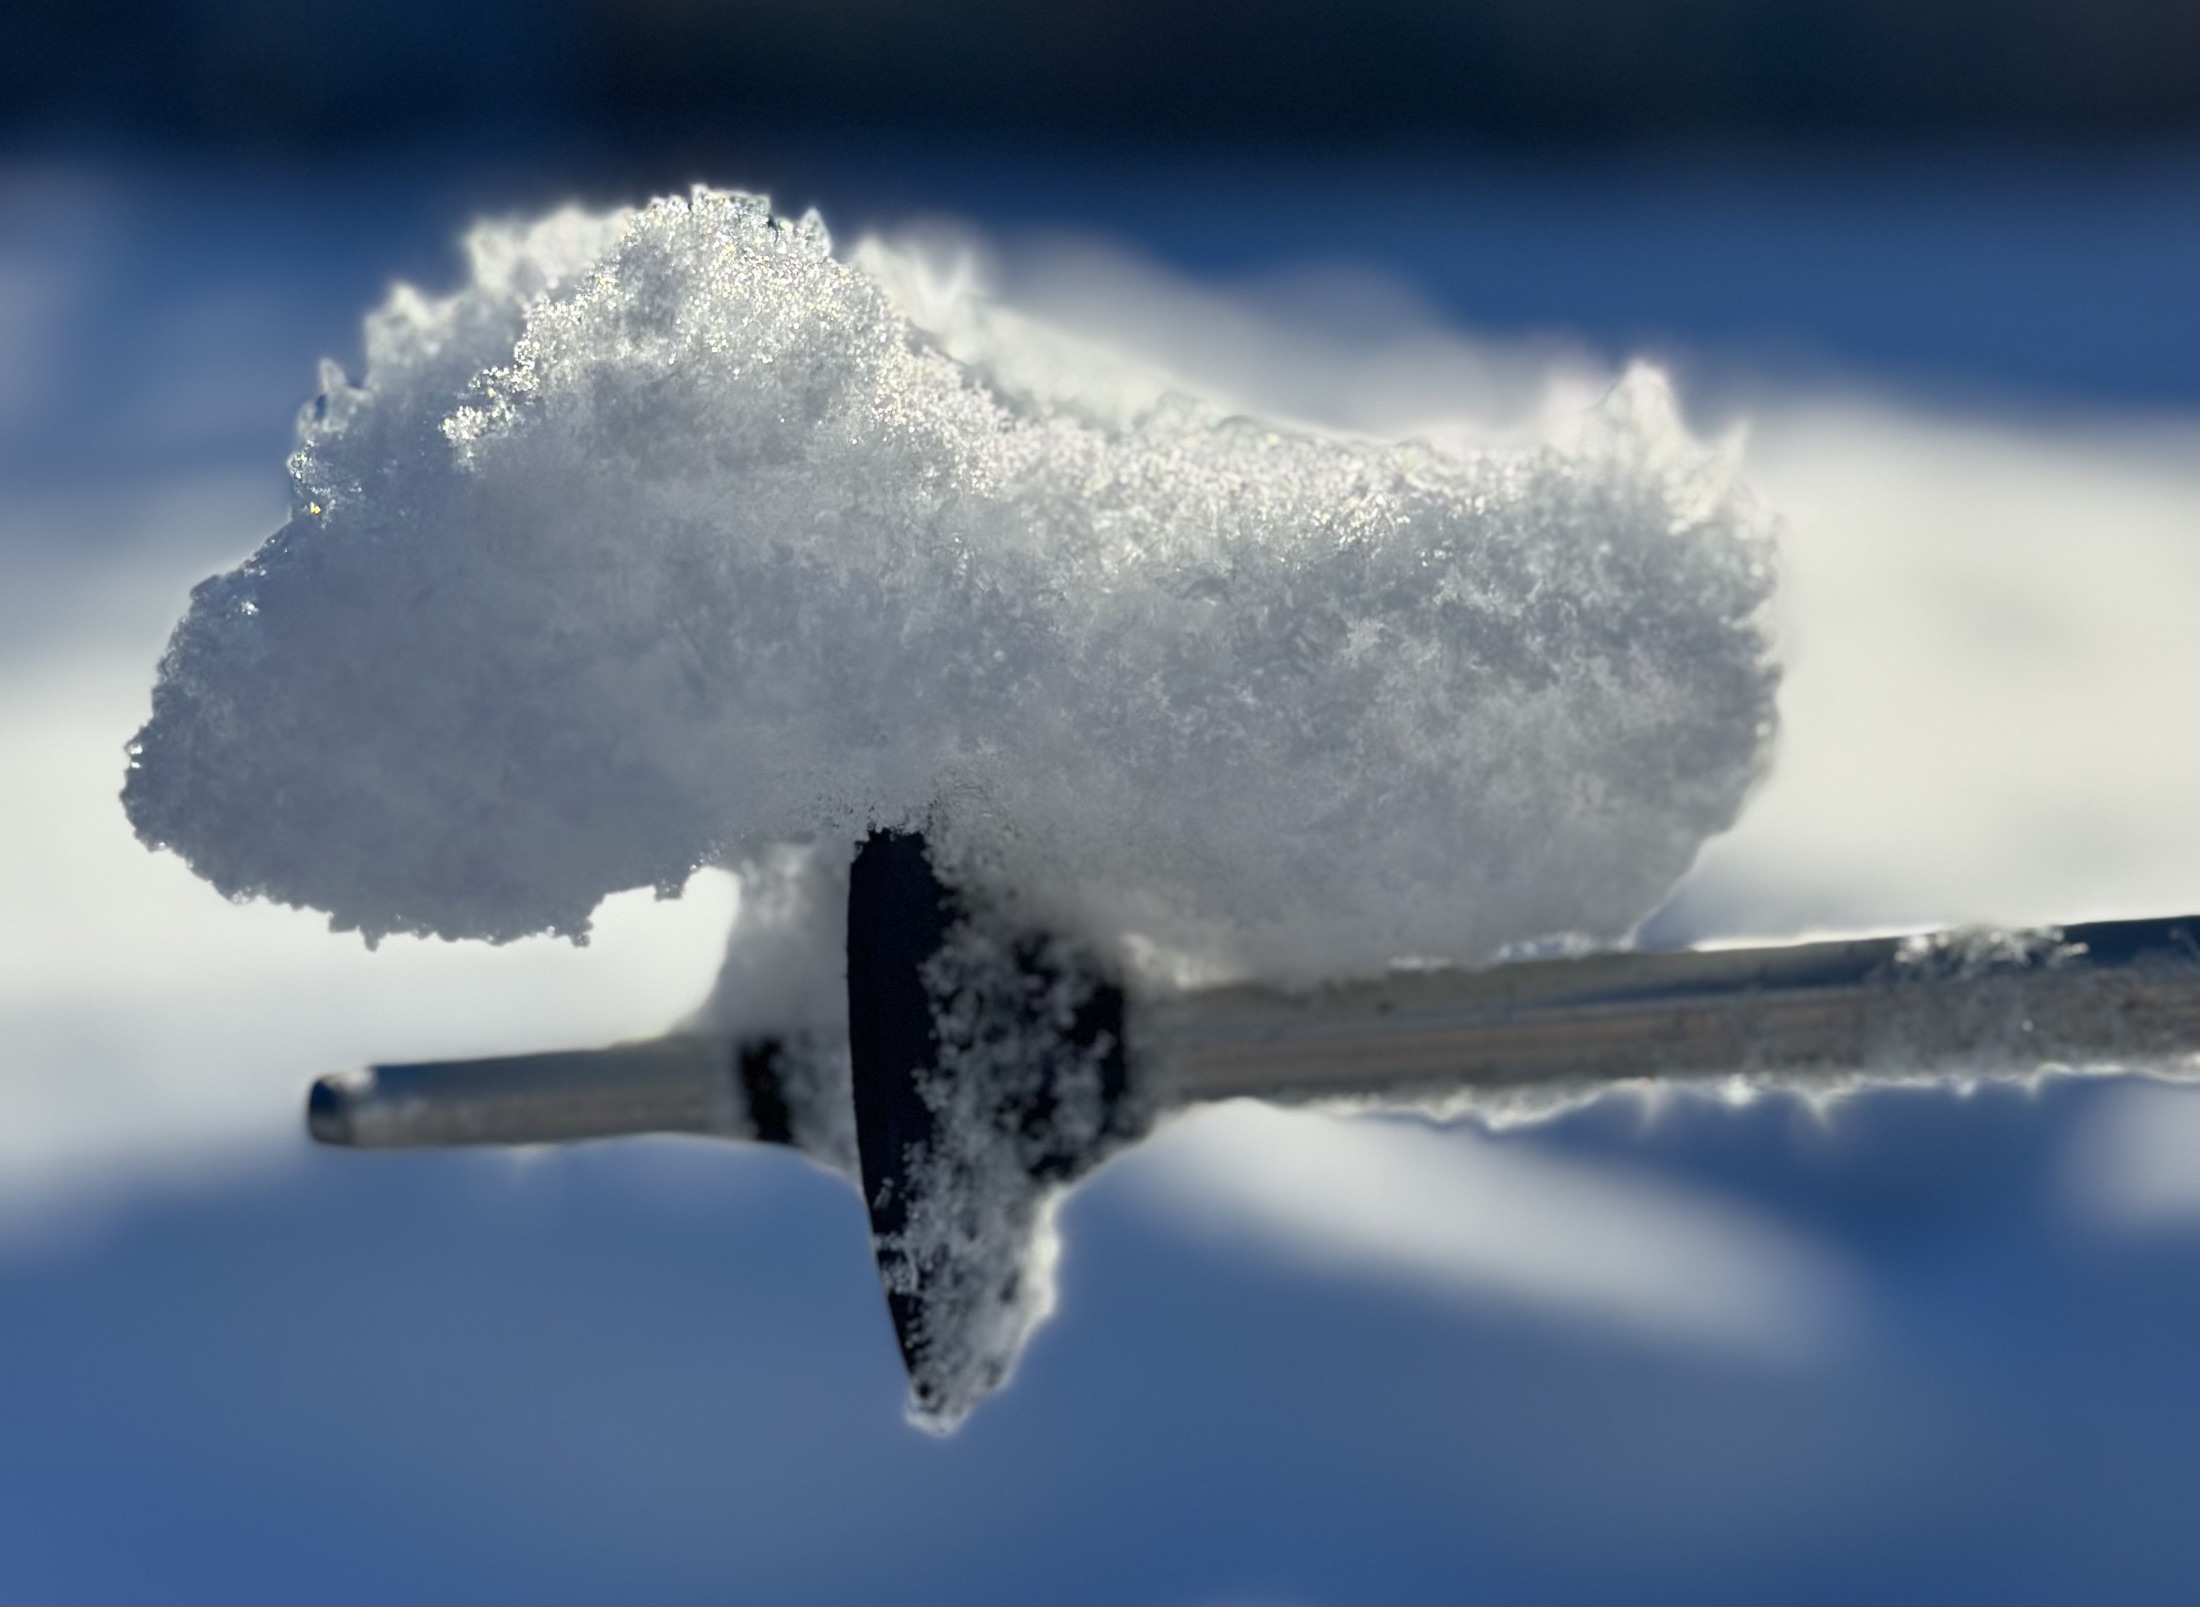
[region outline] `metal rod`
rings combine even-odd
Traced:
[[[1144,1002],[1132,1042],[1152,1095],[1165,1104],[1243,1096],[1278,1098],[1422,1093],[1749,1076],[1800,1079],[1938,1072],[2021,1073],[2054,1063],[2157,1066],[2200,1052],[2200,918],[2086,924],[2058,930],[1870,938],[1750,949],[1607,953],[1462,970],[1408,971],[1289,994],[1251,986],[1195,991]]]
[[[548,1143],[647,1132],[698,1133],[740,1138],[757,1136],[742,1084],[743,1056],[727,1038],[673,1035],[604,1049],[460,1061],[389,1065],[319,1079],[308,1098],[308,1127],[315,1140],[366,1149]]]
[[[1131,999],[1131,1069],[1138,1097],[1155,1107],[1233,1098],[1410,1097],[1456,1092],[1748,1077],[1793,1081],[1915,1074],[2019,1075],[2053,1064],[2160,1068],[2200,1057],[2200,916],[2013,932],[1943,933],[1730,949],[1605,953],[1467,969],[1408,971],[1294,992],[1245,985]],[[309,1130],[322,1142],[369,1148],[545,1143],[658,1131],[789,1142],[771,1043],[679,1034],[597,1050],[385,1066],[320,1079],[309,1098]]]

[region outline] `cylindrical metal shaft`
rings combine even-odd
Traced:
[[[367,1148],[546,1143],[646,1132],[698,1133],[742,1138],[758,1136],[743,1085],[744,1055],[723,1037],[675,1035],[598,1050],[548,1053],[467,1061],[390,1065],[319,1079],[308,1098],[308,1130],[321,1142]]]
[[[1165,1103],[1234,1097],[1313,1098],[1748,1076],[1789,1079],[1934,1072],[2012,1074],[2056,1063],[2159,1066],[2200,1052],[2200,918],[2100,923],[2027,933],[1985,932],[1831,941],[1752,949],[1604,953],[1461,970],[1408,971],[1291,994],[1253,986],[1199,990],[1143,1002],[1133,1045],[1153,1096]]]
[[[1748,1077],[1787,1081],[1915,1074],[2014,1075],[2052,1064],[2200,1068],[2200,918],[2086,924],[2058,930],[1881,937],[1742,949],[1603,953],[1465,969],[1409,970],[1295,992],[1246,985],[1132,999],[1129,1023],[1135,1096],[1151,1107],[1231,1098],[1416,1097],[1456,1092]],[[392,1066],[320,1079],[309,1100],[309,1129],[322,1142],[377,1148],[556,1142],[650,1131],[790,1141],[772,1043],[676,1035],[598,1050]]]

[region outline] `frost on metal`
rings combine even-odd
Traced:
[[[911,1372],[913,1421],[936,1431],[949,1431],[1008,1376],[1030,1333],[1053,1309],[1058,1241],[1052,1218],[1064,1189],[1143,1131],[1148,1115],[1128,1097],[1122,1043],[1113,1032],[1092,1030],[1089,1015],[1106,988],[1089,956],[1063,943],[1017,937],[980,916],[958,921],[922,974],[939,1048],[937,1064],[916,1090],[933,1117],[930,1141],[907,1165],[904,1225],[878,1247],[888,1292],[911,1309],[902,1334]]]

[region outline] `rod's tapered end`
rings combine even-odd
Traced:
[[[350,1147],[355,1143],[351,1106],[351,1093],[347,1079],[337,1076],[325,1076],[314,1081],[307,1100],[307,1126],[310,1136],[318,1143]]]

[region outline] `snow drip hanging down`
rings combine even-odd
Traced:
[[[1766,631],[1771,546],[1726,457],[1689,441],[1647,370],[1539,447],[1477,453],[1315,435],[1221,411],[929,276],[920,261],[871,242],[839,260],[818,218],[777,220],[761,198],[703,190],[638,210],[476,230],[470,283],[443,300],[402,287],[367,321],[367,371],[355,385],[332,365],[301,425],[292,518],[241,568],[201,584],[168,650],[124,790],[135,828],[227,893],[322,908],[340,928],[507,939],[545,930],[580,936],[601,897],[796,842],[849,843],[873,825],[922,825],[951,874],[1027,921],[1072,933],[1140,974],[1312,976],[1416,956],[1472,960],[1545,933],[1623,934],[1732,818],[1767,756],[1776,679]]]

